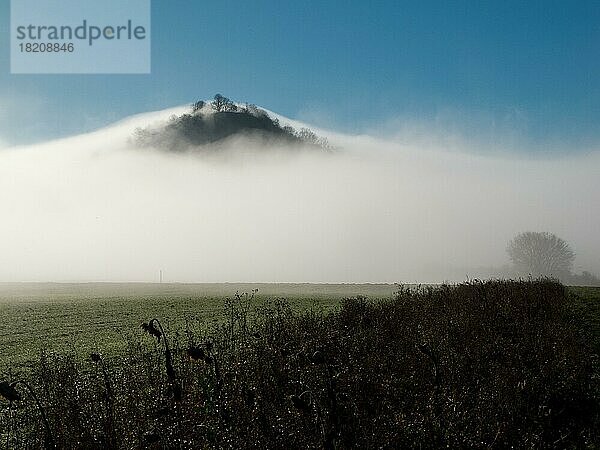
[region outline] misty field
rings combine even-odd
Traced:
[[[407,448],[597,448],[600,437],[600,373],[597,354],[600,349],[600,288],[567,288],[553,281],[475,281],[458,285],[411,287],[384,285],[3,285],[0,305],[3,321],[0,387],[0,448]]]
[[[0,370],[25,364],[29,361],[38,359],[42,350],[63,354],[67,353],[86,358],[91,352],[116,353],[126,348],[128,341],[138,339],[140,323],[155,317],[160,318],[166,328],[182,332],[187,326],[209,328],[224,317],[226,299],[234,297],[236,293],[247,293],[257,289],[255,296],[256,304],[268,298],[286,298],[294,310],[299,311],[311,309],[327,311],[337,306],[343,298],[362,295],[371,298],[390,298],[397,287],[393,285],[373,284],[367,285],[299,284],[198,284],[90,283],[86,284],[0,283],[0,316],[2,320],[2,332],[0,336]]]

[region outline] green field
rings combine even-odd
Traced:
[[[87,356],[91,352],[100,352],[107,355],[117,353],[126,346],[127,342],[140,337],[139,323],[155,317],[160,318],[170,330],[183,331],[188,323],[196,329],[209,326],[223,317],[225,298],[258,289],[255,299],[256,305],[267,299],[285,298],[295,310],[318,309],[326,310],[336,307],[341,299],[360,295],[372,298],[390,298],[397,287],[391,284],[180,284],[108,283],[63,284],[53,283],[2,283],[0,287],[0,316],[2,320],[0,339],[0,371],[22,367],[29,361],[37,359],[42,350],[64,354]],[[600,288],[573,287],[569,289],[573,303],[573,309],[583,331],[588,334],[596,349],[600,352]]]
[[[362,295],[371,298],[390,298],[397,286],[388,284],[203,284],[88,283],[80,284],[30,283],[1,283],[0,288],[0,315],[1,319],[0,348],[0,371],[25,365],[29,361],[37,359],[42,349],[61,354],[65,353],[86,356],[91,352],[114,354],[125,347],[128,340],[140,338],[140,323],[157,316],[169,329],[183,331],[189,322],[195,328],[208,327],[223,316],[225,299],[238,293],[245,293],[257,288],[256,305],[267,299],[285,298],[297,310],[314,308],[326,310],[336,306],[342,298]]]

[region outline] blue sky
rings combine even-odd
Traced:
[[[576,153],[598,148],[600,140],[600,1],[376,1],[315,1],[291,2],[266,0],[209,2],[174,0],[152,0],[152,75],[9,75],[9,3],[3,0],[0,7],[0,139],[13,143],[24,143],[91,130],[131,114],[170,107],[221,93],[237,100],[259,104],[285,115],[346,132],[390,131],[404,123],[422,124],[456,132],[467,139],[495,140],[511,135],[519,148],[531,152],[555,149]]]

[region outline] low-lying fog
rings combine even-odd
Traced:
[[[507,264],[506,243],[519,231],[551,231],[566,240],[576,252],[575,270],[600,273],[600,153],[541,160],[515,156],[477,156],[476,150],[465,144],[463,151],[447,151],[440,145],[422,146],[363,136],[355,137],[323,133],[339,148],[334,154],[300,153],[281,149],[265,152],[247,140],[231,141],[219,157],[177,155],[135,148],[127,141],[135,128],[182,111],[178,109],[135,117],[94,133],[37,145],[0,149],[0,281],[156,281],[162,269],[165,281],[200,282],[431,282],[485,276]]]

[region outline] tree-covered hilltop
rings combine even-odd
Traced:
[[[297,130],[290,126],[282,126],[277,118],[272,118],[266,111],[251,104],[239,105],[218,93],[211,102],[199,101],[191,105],[190,112],[177,116],[172,116],[167,124],[158,128],[139,128],[135,130],[135,141],[137,145],[144,147],[151,147],[173,151],[186,151],[202,145],[216,143],[235,136],[243,136],[252,137],[267,142],[280,142],[293,145],[306,145],[324,150],[330,149],[327,139],[318,136],[306,127]]]

